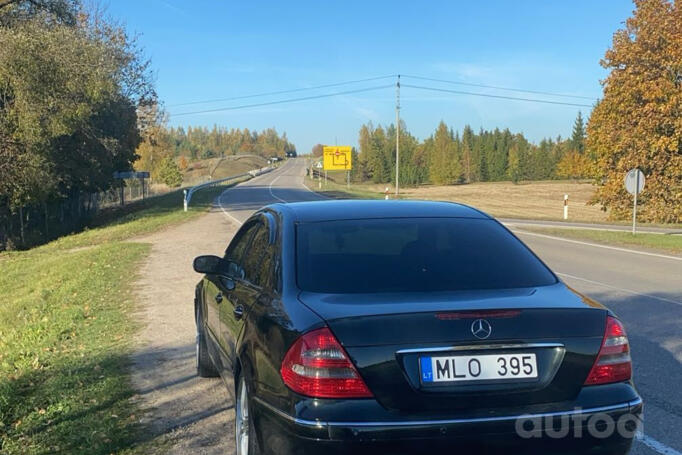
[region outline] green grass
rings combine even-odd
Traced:
[[[319,180],[306,177],[305,180],[305,184],[312,190],[333,199],[383,199],[384,195],[375,192],[364,190],[351,183],[350,188],[345,184],[338,183],[328,178],[326,184],[323,177],[322,181],[322,188],[319,187]],[[396,196],[391,192],[391,198]]]
[[[193,195],[188,212],[183,211],[183,195],[181,190],[176,191],[142,201],[138,201],[122,208],[116,208],[105,211],[94,220],[91,227],[76,235],[66,236],[37,249],[41,250],[68,249],[97,245],[107,242],[119,241],[152,232],[164,227],[186,221],[200,214],[205,212],[217,195],[232,185],[221,185],[214,187],[200,190]]]
[[[521,230],[574,239],[589,241],[611,245],[631,247],[639,247],[658,250],[673,253],[682,253],[682,235],[639,233],[633,236],[631,232],[621,231],[614,231],[583,229],[553,228],[541,228],[522,226]]]
[[[100,226],[28,251],[0,254],[0,452],[4,455],[62,453],[90,454],[147,453],[152,443],[139,444],[144,432],[137,423],[139,410],[131,400],[133,393],[126,366],[136,328],[132,314],[135,310],[132,292],[138,266],[150,249],[150,245],[125,241],[139,235],[190,219],[205,211],[215,196],[226,188],[220,187],[196,193],[189,212],[182,212],[182,197],[177,193],[152,199],[118,212],[109,213],[99,220]]]

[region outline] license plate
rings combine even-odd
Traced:
[[[421,380],[425,383],[496,380],[508,380],[534,378],[538,378],[536,355],[532,353],[520,353],[516,354],[493,354],[489,355],[420,357]]]

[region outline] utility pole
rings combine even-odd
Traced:
[[[400,126],[400,75],[398,75],[396,87],[396,170],[395,168],[396,176],[396,182],[395,193],[397,197],[399,194],[399,148]]]

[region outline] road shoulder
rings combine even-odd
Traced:
[[[193,299],[194,286],[201,279],[192,269],[192,258],[199,253],[221,255],[238,226],[217,208],[213,208],[209,213],[189,222],[137,239],[138,241],[151,244],[151,251],[141,268],[135,287],[139,309],[138,318],[142,324],[131,360],[131,379],[136,392],[136,401],[145,411],[142,422],[148,430],[145,439],[154,441],[153,447],[162,448],[164,453],[186,453],[223,454],[232,449],[232,426],[233,415],[226,389],[220,379],[204,379],[197,376],[194,362],[195,348],[194,341],[195,333]]]

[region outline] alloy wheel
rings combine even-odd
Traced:
[[[248,406],[248,394],[246,385],[243,376],[239,381],[237,396],[235,422],[236,441],[237,451],[237,455],[249,455],[249,446],[250,426]]]

